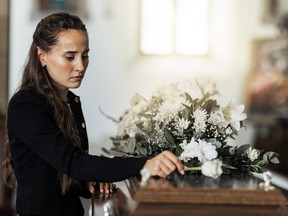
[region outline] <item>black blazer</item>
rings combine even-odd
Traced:
[[[15,171],[17,182],[16,209],[17,213],[24,214],[36,214],[54,216],[71,216],[75,215],[79,216],[84,214],[84,212],[79,196],[89,197],[89,190],[74,186],[64,195],[62,195],[58,176],[58,171],[64,172],[72,178],[80,181],[113,182],[123,180],[131,176],[139,175],[140,171],[147,159],[143,158],[109,158],[98,156],[94,156],[87,154],[88,150],[88,144],[85,121],[83,116],[79,97],[69,91],[68,96],[73,114],[75,118],[78,130],[82,140],[82,149],[75,147],[65,139],[55,122],[52,109],[45,101],[44,97],[33,91],[22,90],[15,94],[11,99],[8,106],[7,124],[10,146],[12,162]]]

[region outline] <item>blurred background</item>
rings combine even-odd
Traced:
[[[280,153],[280,165],[271,168],[283,178],[288,177],[288,145],[287,140],[288,120],[288,84],[287,80],[288,72],[288,0],[116,0],[24,0],[0,0],[0,107],[4,119],[8,101],[18,87],[24,65],[36,26],[42,17],[57,11],[67,11],[81,17],[87,27],[90,39],[90,63],[81,87],[73,91],[80,96],[87,126],[90,143],[90,153],[95,154],[102,154],[101,147],[109,148],[112,144],[109,138],[116,133],[117,125],[100,113],[99,107],[108,115],[117,118],[129,107],[130,99],[135,92],[147,97],[159,86],[188,79],[207,78],[216,83],[220,96],[218,100],[224,107],[231,99],[240,104],[245,104],[245,112],[249,115],[236,141],[230,141],[239,144],[251,144],[260,149],[271,150]],[[11,195],[13,209],[13,194],[2,184],[0,179],[0,209],[10,208]],[[9,215],[8,210],[5,214],[0,211],[0,215]],[[5,119],[1,124],[5,124]]]

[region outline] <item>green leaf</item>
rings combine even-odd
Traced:
[[[202,97],[204,98],[201,98],[198,102],[198,106],[201,106],[202,102],[203,104],[207,98],[207,94],[206,94]]]
[[[279,164],[280,162],[278,158],[276,157],[273,158],[269,160],[269,161],[274,164]]]
[[[266,152],[263,156],[263,160],[264,159],[274,164],[276,164],[280,163],[279,158],[278,160],[279,154],[271,151],[268,151],[270,152]]]
[[[193,104],[193,100],[191,96],[186,92],[185,91],[185,96],[188,101]]]
[[[180,156],[182,152],[182,148],[179,146],[177,146],[175,151],[175,155],[178,156]]]
[[[136,139],[134,137],[130,137],[127,144],[127,148],[129,153],[133,153],[136,145]]]
[[[175,140],[172,134],[169,130],[165,128],[164,130],[164,134],[165,138],[169,144],[174,145],[175,145]]]
[[[216,100],[208,100],[205,104],[205,108],[207,112],[208,113],[212,113],[210,112],[214,109],[213,108],[217,107],[217,103]]]
[[[279,157],[279,154],[271,151],[267,152],[263,155],[265,155],[269,158]]]
[[[186,106],[188,105],[183,104],[184,107],[185,105],[185,109],[182,110],[179,114],[179,118],[181,118],[188,119],[189,117],[190,111],[189,113],[190,107]]]
[[[244,144],[246,145],[242,145],[236,150],[236,154],[238,155],[241,155],[245,153],[251,146],[248,144]]]
[[[256,165],[254,166],[252,166],[252,171],[254,172],[261,173],[262,172],[262,168],[260,166]]]
[[[268,161],[264,160],[261,160],[256,163],[256,164],[261,167],[266,166],[268,165]]]
[[[263,160],[265,160],[269,161],[269,157],[265,154],[263,156]]]

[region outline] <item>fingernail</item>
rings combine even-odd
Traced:
[[[183,175],[186,173],[184,172],[186,171],[182,170],[179,172]]]

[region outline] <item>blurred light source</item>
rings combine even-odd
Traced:
[[[209,11],[209,0],[141,0],[141,10],[140,33],[140,50],[143,54],[158,55],[180,54],[181,55],[203,55],[207,53],[209,48],[209,17],[208,19]]]
[[[174,0],[141,0],[141,7],[140,38],[140,47],[141,51],[145,54],[168,54],[173,52],[174,30]]]

